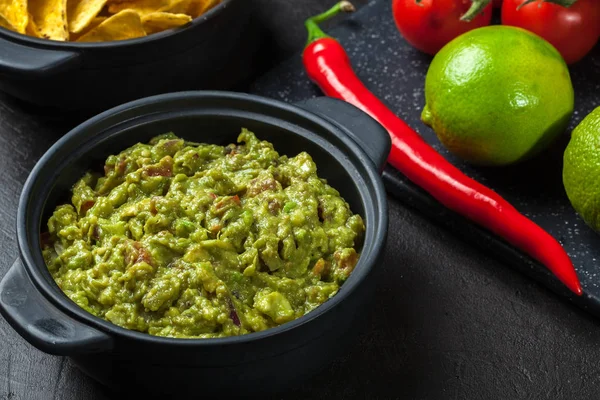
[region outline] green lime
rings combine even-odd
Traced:
[[[563,176],[563,183],[570,202],[586,223],[596,231],[600,231],[600,107],[598,107],[583,120],[574,130],[564,155]]]
[[[529,158],[544,148],[566,129],[574,108],[574,93],[567,65],[557,50],[542,38],[523,29],[506,26],[490,26],[473,30],[456,38],[437,53],[428,70],[425,86],[426,105],[422,113],[422,121],[433,128],[442,144],[459,157],[472,163],[483,165],[506,165]]]

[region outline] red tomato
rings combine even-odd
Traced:
[[[528,4],[518,9],[524,0],[504,0],[502,8],[502,23],[523,28],[535,33],[547,40],[556,47],[568,64],[575,63],[584,57],[596,44],[600,36],[600,0],[578,0],[568,8],[555,4],[543,1],[536,1]]]
[[[394,18],[399,31],[408,42],[421,51],[434,55],[447,43],[458,36],[473,29],[489,25],[491,20],[492,12],[491,2],[482,12],[469,22],[461,21],[460,17],[471,7],[471,0],[423,0],[419,3],[415,0],[394,0],[392,6]]]

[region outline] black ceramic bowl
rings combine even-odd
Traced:
[[[21,255],[0,283],[0,311],[13,328],[30,343],[44,352],[67,356],[86,373],[101,382],[118,390],[146,390],[156,394],[203,397],[211,393],[223,397],[234,395],[256,395],[283,390],[316,372],[344,348],[365,321],[374,284],[373,271],[381,264],[388,223],[386,196],[379,174],[389,151],[390,141],[387,132],[371,118],[347,103],[327,98],[317,98],[295,106],[254,96],[224,92],[181,92],[142,99],[107,111],[75,128],[50,148],[34,168],[24,187],[18,208],[17,235]],[[234,337],[214,339],[177,339],[157,337],[124,329],[94,316],[81,309],[61,292],[46,268],[40,249],[40,230],[57,204],[64,200],[72,185],[87,169],[103,162],[106,156],[159,134],[171,131],[188,140],[221,144],[234,143],[242,127],[252,130],[262,139],[272,142],[279,152],[291,156],[305,150],[314,158],[320,175],[329,181],[365,220],[366,232],[359,262],[350,277],[334,297],[310,313],[292,322],[261,332]]]
[[[93,43],[61,42],[34,38],[0,28],[0,90],[31,103],[63,109],[83,109],[102,110],[131,100],[162,93],[184,90],[205,89],[227,89],[247,78],[257,60],[255,55],[258,43],[257,32],[250,23],[252,0],[223,0],[221,3],[186,26],[130,40]]]

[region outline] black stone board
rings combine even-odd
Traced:
[[[572,296],[545,267],[512,247],[496,236],[446,208],[398,172],[388,166],[383,175],[388,192],[405,204],[417,210],[451,230],[460,237],[484,248],[509,265],[524,273],[595,315],[600,317],[600,237],[584,223],[571,206],[562,183],[562,157],[572,129],[591,111],[600,104],[600,47],[596,47],[592,54],[569,69],[576,92],[576,106],[569,130],[547,150],[529,161],[508,167],[478,167],[469,165],[451,154],[441,145],[434,132],[420,121],[420,114],[424,105],[424,81],[431,57],[416,50],[401,37],[394,23],[389,1],[374,0],[327,32],[340,41],[347,51],[357,74],[367,86],[396,113],[423,136],[428,143],[469,176],[490,187],[510,202],[520,211],[558,239],[572,258],[584,289],[583,297]],[[321,95],[319,89],[307,79],[299,53],[262,77],[251,88],[252,92],[290,102],[294,102]]]

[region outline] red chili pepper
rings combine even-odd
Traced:
[[[465,175],[431,147],[410,127],[383,104],[374,94],[369,91],[354,73],[348,55],[338,41],[327,35],[318,27],[318,23],[325,21],[342,11],[350,12],[355,9],[349,1],[342,1],[324,13],[308,19],[305,24],[309,34],[308,41],[303,53],[304,66],[311,80],[317,84],[326,95],[346,101],[364,111],[386,128],[392,138],[392,148],[387,161],[413,182],[425,190],[446,207],[464,216],[494,233],[543,264],[562,282],[577,295],[582,295],[582,288],[570,258],[560,244],[548,233],[532,221],[520,213],[508,202],[492,190]]]

